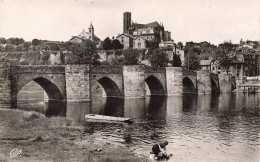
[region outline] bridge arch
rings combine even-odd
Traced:
[[[166,94],[165,92],[165,88],[164,90],[163,85],[158,78],[153,75],[148,76],[145,80],[145,81],[147,84],[149,88],[151,95],[164,95]]]
[[[109,97],[122,97],[123,95],[123,94],[119,87],[113,80],[108,77],[103,77],[97,80],[97,81],[103,88],[108,98]]]
[[[183,93],[192,93],[196,92],[196,84],[195,86],[193,82],[189,77],[185,77],[182,79],[183,87]]]
[[[16,96],[22,88],[23,87],[28,83],[31,81],[33,81],[37,83],[41,86],[48,96],[49,98],[49,100],[65,100],[66,98],[66,96],[62,90],[60,90],[59,85],[58,85],[54,83],[49,79],[42,77],[37,77],[35,78],[29,78],[31,79],[26,78],[18,80],[16,90]]]
[[[219,91],[219,85],[217,81],[215,79],[211,79],[211,93],[218,93]]]

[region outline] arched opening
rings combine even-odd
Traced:
[[[186,77],[182,80],[183,84],[183,93],[196,93],[196,89],[191,79],[187,77]]]
[[[99,78],[98,82],[103,88],[105,92],[107,97],[121,97],[123,96],[121,91],[117,85],[114,81],[107,77],[104,77],[100,79]]]
[[[57,100],[61,101],[65,99],[65,97],[57,86],[53,83],[47,79],[46,79],[42,77],[37,77],[39,78],[36,78],[29,82],[24,85],[23,85],[17,89],[17,92],[18,94],[20,90],[29,83],[31,83],[33,81],[37,83],[41,86],[41,88],[45,91],[47,95],[49,100]],[[30,91],[30,87],[28,87],[29,89]],[[32,88],[31,90],[33,90]]]
[[[25,79],[23,83],[19,82],[17,89],[17,104],[19,109],[30,110],[31,110],[45,114],[47,116],[65,116],[66,112],[66,104],[64,95],[61,91],[55,84],[48,80],[42,77],[41,77],[33,79],[29,82],[28,83]],[[43,101],[48,100],[48,103]]]
[[[150,95],[165,95],[165,92],[163,87],[160,81],[154,76],[149,76],[149,77],[145,79],[145,83],[146,82],[148,86],[150,91]]]
[[[218,93],[219,91],[219,89],[216,82],[212,79],[211,80],[211,85],[212,91],[211,89],[212,93]]]
[[[64,100],[65,97],[63,95],[58,87],[50,81],[44,78],[40,77],[33,80],[40,85],[44,90],[46,92],[49,99],[50,100]]]

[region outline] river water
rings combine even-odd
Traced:
[[[72,120],[74,125],[83,125],[86,130],[94,134],[97,139],[105,142],[114,143],[121,145],[125,145],[136,154],[142,156],[148,156],[153,144],[161,141],[168,140],[167,152],[174,154],[170,161],[194,161],[203,162],[214,161],[218,162],[222,161],[233,162],[259,162],[260,154],[259,156],[260,144],[259,137],[260,129],[259,106],[260,96],[251,94],[248,95],[238,94],[205,95],[185,94],[183,96],[167,97],[148,97],[145,99],[122,99],[97,97],[90,103],[71,103],[53,102],[45,103],[38,99],[30,96],[30,100],[21,100],[28,95],[20,95],[19,106],[22,109],[39,111],[49,116],[57,115],[65,117]],[[101,114],[115,116],[134,118],[134,124],[106,123],[101,123],[85,122],[84,115],[90,113]]]

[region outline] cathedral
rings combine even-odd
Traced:
[[[163,22],[159,24],[157,21],[145,24],[134,23],[131,18],[131,12],[125,12],[123,18],[123,33],[126,33],[134,36],[140,36],[149,41],[153,39],[156,41],[167,41],[171,40],[171,32],[167,31],[164,30]]]
[[[100,40],[94,33],[94,28],[92,24],[92,21],[88,29],[88,32],[86,32],[83,28],[83,31],[77,36],[73,36],[70,40],[70,42],[75,43],[80,43],[85,40],[90,40],[95,42],[99,42]]]
[[[137,48],[146,48],[146,42],[149,41],[154,41],[159,42],[170,41],[171,39],[171,32],[167,31],[165,31],[163,24],[164,23],[158,23],[157,21],[145,24],[135,23],[132,21],[131,16],[131,12],[124,12],[123,17],[123,34],[117,36],[117,38],[124,46],[125,47],[130,48],[128,47]],[[124,40],[128,39],[127,40],[127,41]]]

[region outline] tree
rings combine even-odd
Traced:
[[[135,49],[126,49],[123,51],[124,59],[124,64],[127,65],[138,65],[140,54],[141,52],[139,50]]]
[[[23,51],[24,47],[24,45],[23,44],[19,44],[19,45],[15,47],[15,51],[21,51],[19,52]]]
[[[40,40],[36,39],[33,39],[32,41],[32,45],[35,45],[36,46],[40,44]]]
[[[108,36],[103,42],[103,49],[105,50],[109,50],[113,49],[113,46],[110,38]]]
[[[7,42],[5,38],[0,38],[0,44],[6,44]]]
[[[67,64],[89,64],[96,65],[100,64],[100,60],[99,62],[100,57],[97,52],[96,47],[96,46],[92,41],[88,40],[84,41],[80,44],[72,44],[70,48],[72,52],[73,53],[68,56]]]
[[[178,48],[183,49],[183,45],[182,42],[178,42],[177,44]]]
[[[229,56],[224,56],[226,57],[222,57],[220,60],[220,66],[224,67],[227,73],[228,73],[228,70],[231,65],[231,60],[227,57]]]
[[[147,40],[145,41],[146,45],[147,48],[151,49],[155,49],[159,47],[159,42],[154,40],[154,39],[150,41]]]
[[[195,54],[188,54],[190,55],[186,56],[185,61],[185,67],[189,70],[198,70],[200,67],[200,58]]]
[[[112,65],[120,65],[121,66],[125,64],[125,59],[123,57],[119,57],[119,58],[112,59],[111,64]]]
[[[153,67],[166,67],[168,64],[169,59],[167,55],[164,51],[157,49],[153,50],[152,50],[148,52],[148,59]]]
[[[117,39],[114,39],[112,42],[113,49],[123,49],[124,47],[124,45],[120,43],[121,42]]]
[[[181,67],[181,63],[182,65],[181,60],[179,56],[180,55],[174,54],[173,54],[173,67]]]
[[[14,51],[15,47],[13,45],[9,44],[8,43],[5,47],[5,51],[7,52],[11,52]]]
[[[31,44],[31,42],[25,42],[24,45],[24,51],[28,51]]]
[[[7,41],[7,44],[17,45],[16,46],[20,44],[23,44],[25,42],[23,38],[9,38],[5,41]]]

